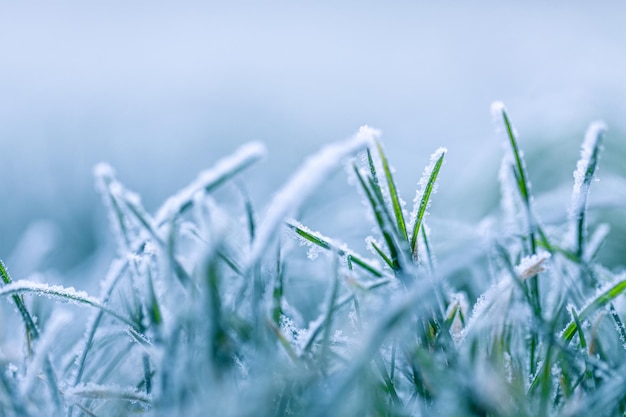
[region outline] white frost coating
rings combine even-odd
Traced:
[[[117,385],[100,385],[91,383],[65,389],[65,395],[68,397],[77,397],[97,399],[123,399],[133,402],[151,403],[151,396],[139,391],[133,387],[121,387]]]
[[[85,291],[78,291],[71,287],[65,287],[58,285],[51,285],[35,282],[28,280],[18,280],[0,288],[0,296],[12,295],[13,294],[25,292],[30,292],[39,295],[53,296],[58,297],[66,301],[83,302],[96,305],[100,305],[99,299],[89,296]]]
[[[429,163],[425,168],[421,177],[418,183],[418,189],[413,200],[413,208],[410,217],[409,226],[410,230],[414,227],[419,209],[421,200],[426,190],[427,185],[436,163],[447,151],[445,147],[440,147],[432,154],[431,154]],[[438,178],[433,185],[431,196],[437,192],[438,184]],[[431,203],[431,200],[429,199],[426,209],[427,210]],[[424,215],[425,216],[429,213],[426,211]]]
[[[0,288],[0,297],[25,293],[32,293],[39,296],[46,296],[50,298],[58,299],[63,302],[70,302],[78,304],[86,304],[97,308],[104,311],[130,326],[134,326],[132,322],[126,318],[102,303],[96,298],[88,295],[86,292],[77,290],[72,287],[65,287],[58,285],[51,285],[39,283],[28,280],[20,280],[11,283]]]
[[[115,170],[107,163],[103,162],[99,162],[101,163],[96,164],[93,169],[93,174],[96,178],[101,179],[110,179],[114,178],[115,174]]]
[[[495,119],[501,119],[503,114],[506,110],[506,108],[503,102],[498,100],[495,101],[491,103],[491,109],[492,117]]]
[[[591,182],[585,182],[586,175],[592,161],[594,149],[599,146],[603,136],[607,129],[606,125],[602,122],[593,122],[587,130],[583,143],[581,147],[580,158],[577,163],[577,167],[573,174],[575,180],[573,188],[571,204],[569,212],[571,227],[568,238],[572,246],[575,239],[578,217],[587,209],[587,199]]]
[[[224,177],[264,157],[266,153],[266,148],[261,142],[251,142],[241,147],[233,154],[220,160],[213,168],[201,172],[195,180],[166,201],[160,208],[155,216],[156,225],[160,225],[165,222],[185,205],[192,201],[196,193],[217,182]]]
[[[381,270],[381,266],[377,259],[365,259],[359,256],[348,248],[346,244],[324,235],[320,232],[314,231],[294,219],[290,219],[286,222],[293,227],[296,227],[316,238],[327,243],[331,252],[336,252],[344,259],[350,256],[359,258],[361,262],[376,270]],[[308,259],[315,260],[323,248],[317,245],[301,236],[296,234],[300,246],[305,246],[309,248],[307,253]],[[373,248],[369,248],[375,255],[376,253]],[[369,236],[372,240],[375,238]]]
[[[584,141],[581,148],[581,155],[579,160],[577,163],[577,167],[573,174],[575,180],[574,187],[574,196],[579,197],[574,200],[577,201],[580,196],[585,177],[586,172],[590,164],[594,149],[599,145],[599,142],[607,129],[605,123],[596,121],[590,125],[586,133]]]
[[[492,118],[496,128],[496,133],[499,135],[504,136],[508,135],[506,125],[504,119],[504,114],[507,113],[508,114],[506,107],[502,101],[494,101],[491,106],[491,110]],[[503,143],[506,149],[510,151],[510,147],[508,145],[508,140],[504,140]],[[516,138],[518,134],[515,128],[511,126],[512,132]]]
[[[504,227],[508,233],[513,232],[516,228],[522,212],[517,195],[517,185],[511,167],[510,161],[505,157],[502,161],[498,177],[500,185],[501,200],[500,203],[504,218]]]
[[[380,135],[380,131],[366,126],[359,128],[358,133],[347,141],[327,145],[310,158],[305,161],[303,165],[276,194],[270,203],[264,218],[258,227],[255,239],[253,243],[247,264],[248,267],[254,264],[262,254],[266,247],[275,235],[283,219],[295,211],[304,201],[333,171],[347,157],[372,144],[374,140]]]
[[[534,276],[541,272],[545,271],[545,267],[544,262],[552,256],[547,252],[543,251],[534,255],[525,257],[521,260],[520,264],[515,267],[515,271],[522,280],[524,280]]]

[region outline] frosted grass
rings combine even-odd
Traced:
[[[248,267],[255,264],[265,251],[273,238],[276,230],[284,219],[294,213],[298,208],[322,183],[333,172],[340,166],[346,158],[371,145],[376,138],[380,136],[380,131],[364,125],[352,138],[346,141],[328,145],[306,160],[301,167],[275,195],[270,202],[266,213],[258,227],[247,262]]]
[[[89,305],[109,314],[133,328],[134,324],[129,318],[125,317],[103,304],[96,298],[89,296],[85,291],[78,291],[71,287],[67,288],[59,285],[51,285],[25,280],[19,280],[6,285],[0,288],[0,296],[18,295],[25,294],[32,294],[40,296],[45,296],[50,298],[54,298],[63,302],[68,302],[80,305]]]
[[[577,167],[573,174],[574,178],[574,183],[572,195],[572,200],[569,212],[569,216],[571,224],[571,236],[572,242],[571,246],[575,246],[576,254],[580,257],[584,254],[587,231],[586,218],[585,214],[587,210],[588,198],[591,185],[597,170],[603,137],[607,129],[606,125],[602,122],[594,122],[589,127],[586,133],[585,138],[581,147],[580,158],[577,163]]]
[[[208,192],[223,183],[228,181],[237,174],[263,158],[266,154],[266,148],[262,143],[256,142],[252,142],[243,146],[230,156],[221,160],[212,168],[202,172],[198,176],[194,181],[166,201],[157,212],[155,216],[155,223],[160,226],[169,220],[174,216],[188,209],[191,205],[195,194],[201,191]]]
[[[152,417],[213,414],[234,417],[253,415],[355,416],[368,415],[411,417],[434,415],[445,417],[512,416],[622,415],[626,409],[626,386],[620,376],[626,361],[624,314],[625,275],[620,268],[609,269],[599,262],[611,223],[596,226],[589,239],[583,222],[582,256],[576,254],[564,232],[572,226],[573,216],[556,216],[543,228],[535,221],[523,153],[503,104],[493,106],[508,147],[501,172],[507,183],[502,199],[510,201],[478,223],[478,233],[462,233],[476,226],[432,222],[433,241],[424,222],[446,150],[435,151],[418,184],[414,209],[407,224],[404,204],[395,187],[394,172],[378,141],[379,131],[364,127],[351,139],[325,147],[306,161],[275,195],[265,212],[257,216],[253,202],[242,190],[243,203],[205,195],[220,185],[230,184],[240,172],[262,157],[261,146],[243,147],[168,200],[154,218],[143,209],[139,195],[126,189],[107,164],[96,167],[96,176],[120,248],[106,275],[92,274],[102,284],[99,298],[71,287],[45,284],[49,273],[37,275],[30,281],[13,281],[2,263],[0,294],[16,305],[19,313],[3,315],[2,328],[24,333],[24,338],[0,339],[0,346],[24,340],[10,357],[0,349],[0,415],[8,417],[48,415],[101,417],[140,414]],[[366,149],[369,172],[353,163],[351,176],[367,197],[367,212],[385,241],[365,240],[378,258],[371,261],[347,247],[328,224],[317,233],[291,218],[346,159]],[[571,202],[587,219],[594,207],[585,203],[604,129],[593,124],[585,137]],[[79,319],[84,310],[58,306],[59,302],[91,307],[87,322]],[[274,244],[287,231],[304,246]],[[311,248],[330,254],[313,261],[296,253],[310,254]],[[420,259],[409,260],[412,237],[420,248]],[[442,245],[458,245],[457,250],[441,253]],[[70,322],[65,310],[75,313]],[[501,227],[510,220],[514,228]]]

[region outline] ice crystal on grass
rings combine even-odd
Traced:
[[[418,183],[416,194],[413,200],[413,208],[410,216],[409,225],[409,229],[413,228],[417,219],[420,208],[420,203],[424,197],[424,193],[428,191],[432,194],[436,194],[438,187],[438,183],[434,182],[432,186],[432,190],[426,190],[436,164],[447,151],[445,147],[441,147],[431,154],[429,164],[426,166]],[[429,198],[426,208],[425,206],[424,208],[426,216],[428,213],[428,209],[431,203]]]
[[[524,257],[519,264],[515,267],[515,271],[518,275],[520,279],[524,280],[534,276],[546,270],[545,262],[551,257],[550,253],[543,251],[535,255]]]

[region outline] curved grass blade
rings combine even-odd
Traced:
[[[0,296],[14,295],[17,296],[28,293],[60,299],[62,301],[88,305],[94,307],[107,313],[136,330],[135,325],[132,320],[120,314],[102,303],[97,299],[88,295],[81,291],[76,291],[73,287],[66,288],[58,285],[50,286],[46,284],[42,284],[35,282],[23,280],[19,280],[0,288]]]
[[[444,148],[439,148],[431,157],[431,161],[435,161],[432,165],[426,168],[423,178],[427,178],[423,190],[419,199],[419,206],[415,205],[413,212],[413,228],[410,246],[414,261],[418,259],[418,246],[417,244],[420,228],[429,203],[430,197],[435,187],[436,181],[446,153],[448,151]],[[415,203],[417,204],[417,198]]]
[[[166,201],[157,212],[155,216],[155,224],[159,227],[163,225],[175,217],[183,213],[190,208],[193,204],[194,195],[200,191],[209,192],[221,185],[263,158],[266,154],[266,150],[263,144],[256,142],[252,142],[241,147],[233,154],[224,158],[214,165],[214,167],[200,173],[194,181]]]
[[[602,292],[597,296],[583,309],[582,309],[578,315],[580,321],[584,321],[594,312],[600,308],[605,306],[626,290],[626,279],[623,279],[610,287],[610,288]],[[576,321],[572,321],[564,330],[562,334],[563,339],[568,342],[572,339],[578,330],[578,327]]]

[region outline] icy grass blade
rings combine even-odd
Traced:
[[[85,367],[87,356],[93,344],[93,340],[96,332],[100,324],[104,314],[103,310],[98,309],[94,313],[87,326],[83,339],[80,344],[81,347],[75,361],[77,368],[74,379],[73,385],[77,385],[81,381]],[[112,263],[106,276],[102,283],[102,290],[100,298],[102,304],[107,305],[115,287],[118,282],[122,277],[128,268],[130,260],[125,260],[117,260]]]
[[[111,399],[124,400],[132,402],[141,403],[144,405],[149,405],[153,402],[151,396],[138,391],[133,387],[124,388],[116,385],[101,385],[90,383],[67,389],[65,393],[67,397],[72,398],[72,397],[92,399]]]
[[[193,204],[194,195],[198,192],[209,192],[226,182],[264,157],[266,153],[266,149],[264,145],[258,142],[253,142],[242,146],[232,155],[221,160],[212,168],[202,172],[198,176],[193,182],[166,201],[157,212],[155,216],[155,221],[156,225],[161,226],[173,218],[183,213],[190,208]]]
[[[622,279],[605,291],[602,292],[590,301],[585,308],[581,310],[578,316],[580,321],[586,320],[589,316],[600,308],[605,306],[622,294],[626,289],[626,279]],[[578,327],[575,321],[572,321],[565,329],[562,334],[563,339],[568,342],[572,339],[578,330]]]
[[[288,220],[285,224],[297,234],[304,239],[326,250],[332,251],[337,253],[348,261],[358,265],[367,271],[378,277],[383,277],[383,272],[370,262],[348,249],[346,249],[336,243],[330,238],[323,235],[317,232],[314,232],[309,229],[295,220]]]
[[[513,155],[514,161],[514,173],[517,181],[518,189],[526,206],[529,205],[530,201],[529,185],[527,179],[527,175],[525,165],[519,149],[516,133],[509,118],[506,108],[502,102],[498,101],[493,103],[491,108],[494,118],[502,117],[505,129]]]
[[[241,195],[243,199],[246,216],[247,223],[248,227],[248,231],[250,238],[250,244],[254,241],[255,236],[256,224],[254,208],[252,201],[245,187],[241,184],[237,184]]]
[[[573,187],[572,200],[570,211],[570,215],[575,235],[575,246],[576,254],[580,258],[584,255],[587,230],[586,229],[586,220],[587,202],[591,183],[594,178],[597,169],[603,138],[607,129],[605,124],[601,122],[594,122],[589,127],[586,133],[584,141],[581,148],[581,155],[574,173],[575,182]]]
[[[61,330],[70,323],[71,317],[65,313],[55,313],[47,323],[42,335],[35,346],[35,354],[28,365],[27,371],[25,376],[21,383],[20,388],[26,397],[32,390],[36,381],[40,376],[42,371],[50,390],[51,396],[57,411],[60,412],[63,408],[63,400],[60,394],[57,375],[49,358],[49,353],[55,344]]]
[[[390,265],[395,272],[400,268],[400,260],[399,262],[400,251],[394,235],[394,228],[392,219],[386,208],[381,192],[376,192],[377,189],[374,180],[368,176],[369,183],[366,182],[357,166],[355,164],[353,168],[359,182],[374,213],[376,221],[390,254],[389,260],[380,250],[379,253],[388,264],[391,261]]]
[[[530,255],[536,254],[536,244],[535,233],[537,228],[535,220],[532,214],[531,204],[530,185],[522,153],[519,148],[516,132],[509,118],[506,108],[502,102],[497,101],[493,103],[491,108],[494,119],[502,119],[512,154],[511,167],[521,199],[525,209],[528,222],[529,232],[529,237]]]
[[[401,236],[408,242],[408,236],[402,207],[395,183],[389,165],[387,158],[380,142],[376,140],[376,146],[381,159],[386,180],[392,204],[397,226]]]
[[[133,328],[135,325],[132,320],[121,315],[117,312],[107,306],[102,304],[99,300],[82,291],[78,291],[71,287],[67,288],[59,285],[55,285],[51,286],[47,284],[43,284],[26,280],[19,280],[0,288],[0,297],[3,296],[13,295],[18,296],[22,294],[32,293],[36,295],[57,298],[62,301],[88,305],[99,309],[107,313]]]
[[[276,235],[276,231],[285,217],[294,212],[323,182],[343,161],[347,157],[370,145],[374,139],[379,136],[380,132],[367,126],[363,126],[356,135],[346,141],[328,145],[304,162],[302,166],[275,195],[270,203],[264,218],[256,230],[256,236],[251,248],[246,270],[253,266],[263,254],[272,240]]]
[[[336,254],[335,253],[334,271],[330,293],[328,299],[328,305],[326,315],[324,319],[325,324],[324,327],[322,339],[322,345],[320,357],[320,363],[324,371],[328,370],[326,362],[330,348],[330,334],[333,322],[333,313],[335,312],[335,308],[339,291],[339,262]]]
[[[422,224],[424,216],[429,205],[430,197],[436,190],[436,181],[447,150],[446,148],[439,148],[431,155],[430,164],[425,169],[422,177],[419,183],[419,188],[414,201],[414,206],[411,218],[411,222],[413,229],[410,246],[413,257],[416,261],[418,258],[418,239],[420,228]]]

